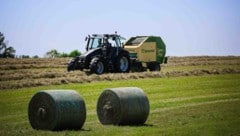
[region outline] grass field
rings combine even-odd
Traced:
[[[65,59],[0,59],[0,136],[11,135],[195,135],[240,135],[240,57],[233,56],[221,57],[199,56],[201,57],[170,57],[167,65],[163,63],[161,72],[155,72],[127,73],[123,74],[119,73],[108,73],[100,76],[95,74],[89,75],[80,71],[66,72],[66,64],[69,58]],[[32,130],[28,120],[27,110],[28,104],[32,96],[39,90],[48,90],[51,89],[70,89],[78,91],[84,97],[87,109],[87,119],[81,131],[73,131],[69,130],[57,132]],[[98,97],[104,89],[115,87],[124,87],[125,86],[134,86],[142,88],[146,93],[150,102],[150,114],[146,123],[142,126],[114,126],[110,125],[106,126],[100,124],[96,114],[96,105]]]
[[[206,75],[205,75],[191,76],[192,75],[184,76],[156,78],[146,78],[112,81],[94,81],[90,83],[80,83],[32,87],[17,89],[6,89],[0,92],[0,136],[11,135],[83,135],[164,135],[217,135],[240,135],[240,74],[226,74]],[[85,99],[87,111],[87,119],[81,131],[73,131],[69,130],[56,132],[46,131],[41,131],[33,130],[28,122],[27,107],[30,100],[33,94],[40,90],[47,90],[50,89],[72,89],[78,91]],[[109,125],[105,126],[100,124],[97,118],[96,109],[97,98],[104,89],[115,87],[122,87],[125,86],[134,86],[142,88],[146,93],[150,102],[150,114],[144,126],[115,126]]]

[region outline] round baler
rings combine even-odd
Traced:
[[[167,62],[167,58],[165,57],[166,51],[166,47],[161,37],[157,36],[135,36],[137,37],[132,37],[128,40],[127,41],[124,46],[124,49],[128,51],[130,56],[131,64],[131,70],[134,71],[144,71],[147,69],[149,69],[151,71],[160,71],[161,69],[160,64],[165,63]]]

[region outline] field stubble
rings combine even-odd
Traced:
[[[161,65],[162,69],[161,72],[153,72],[145,71],[147,72],[129,73],[108,73],[101,75],[94,75],[96,74],[89,75],[84,72],[80,71],[67,72],[66,68],[69,58],[62,58],[48,59],[44,58],[34,59],[0,59],[0,90],[9,89],[14,89],[18,88],[39,86],[46,85],[54,85],[74,83],[81,83],[106,80],[106,81],[130,79],[141,79],[145,78],[166,77],[189,76],[195,76],[213,74],[221,74],[240,73],[240,57],[230,56],[225,57],[209,56],[199,56],[197,57],[169,57],[168,64]]]

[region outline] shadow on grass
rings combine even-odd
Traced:
[[[93,130],[89,129],[82,129],[79,131],[82,131],[89,132]]]
[[[124,126],[133,127],[153,127],[155,125],[151,124],[132,124],[130,125],[117,125],[122,127]]]
[[[93,130],[89,129],[86,129],[82,128],[80,129],[71,129],[59,130],[62,131],[74,131],[72,132],[78,131],[89,132]]]
[[[67,131],[76,132],[78,131],[89,132],[93,130],[89,129],[85,129],[81,128],[83,129],[65,129],[53,130],[49,130],[45,129],[47,130],[41,129],[35,129],[38,131],[43,131],[56,132],[62,132]]]

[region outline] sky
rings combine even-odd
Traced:
[[[120,0],[122,1],[104,0],[99,1],[89,0],[0,0],[0,30],[5,36],[8,46],[13,46],[16,51],[16,55],[28,55],[32,56],[36,55],[43,57],[46,52],[54,48],[61,53],[63,52],[68,53],[76,49],[85,53],[85,37],[90,34],[115,33],[116,30],[122,36],[128,39],[132,36],[145,35],[149,35],[160,36],[166,44],[167,51],[166,56],[198,56],[202,55],[215,56],[225,56],[229,55],[240,56],[240,0]]]

